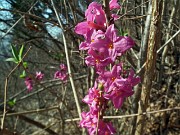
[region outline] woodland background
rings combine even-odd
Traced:
[[[82,129],[78,127],[79,116],[76,105],[79,104],[81,110],[85,111],[87,107],[81,100],[85,95],[89,87],[91,87],[94,76],[92,69],[88,68],[84,62],[85,52],[79,50],[79,45],[83,38],[74,33],[74,26],[79,22],[84,21],[84,13],[88,5],[93,0],[0,0],[0,98],[1,134],[34,135],[48,135],[55,134],[60,135],[81,134]],[[115,23],[118,29],[120,34],[126,33],[135,40],[136,45],[120,59],[126,63],[127,68],[133,67],[134,71],[141,77],[141,83],[134,88],[135,93],[132,97],[127,99],[122,108],[118,110],[114,110],[110,104],[108,113],[106,115],[107,120],[111,120],[114,126],[117,130],[117,135],[180,135],[180,129],[180,63],[180,0],[117,0],[121,5],[121,9],[115,12],[122,17]],[[28,75],[33,74],[37,71],[41,71],[46,75],[41,83],[35,85],[32,92],[27,92],[24,82],[24,79],[19,77],[23,70],[22,66],[15,63],[4,61],[12,56],[10,45],[12,45],[19,49],[23,44],[25,47],[24,55],[27,52],[23,60],[28,63]],[[59,80],[53,78],[55,71],[59,69],[59,64],[63,63],[67,64],[68,61],[70,65],[70,79],[66,85]],[[75,101],[74,94],[78,97],[79,101]],[[60,19],[58,22],[55,9]],[[146,111],[146,115],[139,115]],[[98,2],[103,3],[103,0],[97,0]],[[112,118],[107,116],[117,116]],[[130,115],[132,114],[140,114],[138,115]]]

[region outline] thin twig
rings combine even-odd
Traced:
[[[112,119],[123,118],[134,117],[142,115],[146,115],[151,114],[160,113],[170,111],[176,110],[180,110],[180,107],[174,107],[176,108],[171,108],[159,110],[156,111],[144,112],[140,114],[134,114],[119,116],[106,116],[103,118],[108,119]]]
[[[3,116],[1,122],[1,129],[3,130],[4,123],[6,112],[6,103],[7,95],[7,91],[8,79],[6,77],[5,84],[4,97],[4,105]]]
[[[140,68],[140,69],[136,71],[136,75],[140,74],[144,68],[146,64],[146,61]]]
[[[130,20],[141,19],[147,16],[147,15],[148,14],[144,15],[133,17],[129,18],[125,18],[122,20]]]
[[[18,102],[29,97],[41,92],[49,88],[61,85],[64,83],[59,81],[61,80],[57,79],[52,79],[54,80],[50,80],[42,82],[41,81],[42,84],[46,83],[50,83],[50,84],[45,86],[45,87],[35,90],[33,91],[35,92],[29,93],[29,94],[24,96],[19,99],[16,100],[16,102]],[[24,89],[18,93],[14,95],[8,99],[7,98],[6,103],[12,99],[16,98],[18,96],[25,91],[26,91],[26,88]],[[76,78],[73,80],[78,80],[84,78],[88,77],[86,76],[88,75],[83,75],[81,76]],[[5,103],[4,102],[0,104],[0,106],[1,106]],[[66,82],[69,83],[69,80]]]
[[[31,49],[31,45],[29,48],[22,58],[22,59],[10,72],[7,76],[5,82],[4,97],[4,104],[3,117],[1,121],[1,129],[3,129],[5,117],[6,115],[6,107],[7,95],[8,81],[8,80],[11,75],[21,64],[23,60],[30,50]]]
[[[38,113],[46,111],[55,110],[59,108],[59,106],[54,106],[52,107],[40,109],[38,109],[27,111],[19,112],[11,113],[7,113],[6,116],[14,116],[27,114]],[[0,115],[0,117],[3,117],[3,115]]]
[[[62,30],[62,34],[64,45],[65,52],[66,56],[67,65],[69,76],[70,81],[72,88],[74,96],[77,109],[79,117],[81,118],[81,113],[80,102],[79,104],[77,93],[75,87],[74,81],[72,75],[70,64],[68,51],[66,38],[65,37],[64,28],[60,18],[54,4],[53,0],[51,0],[52,6],[56,16],[59,24]]]
[[[62,83],[64,82],[56,82],[58,83],[53,83],[52,85],[52,83],[37,90],[29,94],[22,97],[15,102],[19,102],[19,101],[27,98],[41,92],[49,88],[54,87],[60,85],[64,84]]]
[[[167,45],[180,33],[180,28],[168,41],[157,50],[157,54],[159,54],[162,49]]]
[[[138,114],[123,115],[117,116],[105,116],[102,118],[107,119],[118,119],[125,118],[136,117],[141,115],[145,115],[159,113],[168,112],[166,111],[180,110],[180,107],[174,107],[176,108],[171,108],[163,109],[155,111],[144,112],[140,114],[136,113]],[[76,119],[70,119],[64,120],[67,122],[75,121],[79,121],[79,118],[74,118]]]
[[[37,121],[35,121],[35,120],[30,118],[23,115],[19,115],[19,119],[21,119],[25,121],[38,127],[39,128],[43,129],[51,135],[59,135],[54,131],[50,128],[50,127],[43,124]]]
[[[22,16],[10,27],[7,31],[0,39],[4,38],[17,24],[23,19],[24,15]],[[31,6],[31,7],[28,11],[28,12],[32,10],[32,8],[36,5],[37,1]]]
[[[149,0],[145,2],[132,9],[128,11],[119,17],[121,18],[128,14],[130,12],[136,9],[145,4],[149,2],[151,0]]]

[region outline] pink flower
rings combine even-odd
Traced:
[[[95,29],[91,29],[91,30],[87,32],[86,36],[88,36],[84,39],[86,39],[85,42],[82,42],[79,47],[80,50],[88,50],[90,48],[90,44],[94,42],[96,39],[97,41],[98,36],[96,35],[101,35],[102,33],[102,31],[98,30],[97,32]]]
[[[90,36],[87,35],[90,30],[100,30],[105,31],[105,27],[103,26],[90,21],[84,21],[86,22],[81,22],[76,25],[74,30],[77,34],[82,35],[85,37],[83,38],[87,38]]]
[[[104,10],[103,10],[101,5],[96,2],[92,2],[89,6],[87,10],[86,9],[85,14],[87,21],[82,22],[78,23],[75,27],[75,32],[78,34],[82,35],[86,38],[88,37],[87,34],[90,30],[94,29],[97,30],[101,30],[105,31],[106,21],[105,14]]]
[[[93,115],[89,112],[85,113],[87,112],[82,112],[81,115],[82,116],[82,120],[80,122],[80,126],[86,128],[87,128],[87,129],[89,133],[89,135],[94,135],[96,133],[97,123],[98,123],[98,135],[111,135],[117,132],[115,130],[111,123],[106,123],[102,120],[100,118],[99,123],[98,122],[98,113],[97,115]]]
[[[36,72],[36,74],[35,78],[40,81],[43,79],[44,75],[42,72]]]
[[[56,71],[54,75],[55,80],[56,79],[59,79],[63,81],[66,81],[68,76],[66,72],[62,71]]]
[[[104,10],[102,9],[102,5],[101,5],[96,2],[92,2],[88,7],[89,8],[85,11],[85,15],[86,17],[88,22],[91,21],[89,22],[93,22],[99,25],[104,26],[106,25],[106,21],[105,14]]]
[[[102,111],[107,108],[106,107],[105,101],[106,103],[105,99],[106,100],[103,96],[103,93],[100,97],[100,91],[97,87],[97,83],[96,82],[94,87],[89,89],[89,91],[88,95],[85,96],[83,100],[83,102],[84,102],[89,105],[90,109],[90,112],[93,114],[97,114],[98,112],[99,110],[100,112],[100,105],[101,103],[101,109],[103,108],[103,110],[101,110]]]
[[[84,128],[87,128],[90,135],[94,135],[96,131],[97,124],[98,120],[98,113],[97,115],[93,115],[89,112],[85,113],[87,112],[82,112],[81,114],[82,120],[80,122],[80,126]]]
[[[97,50],[89,49],[88,54],[90,55],[86,57],[85,60],[86,64],[89,66],[94,66],[98,72],[102,72],[106,66],[110,64],[111,62],[112,64],[112,60],[110,56],[109,55],[108,51],[105,49],[104,48]]]
[[[119,15],[115,14],[111,14],[111,16],[114,20],[115,21],[119,19],[121,17]]]
[[[125,98],[131,96],[134,92],[133,93],[132,88],[140,82],[140,78],[138,77],[134,77],[134,72],[132,69],[129,74],[128,78],[122,78],[122,77],[119,79],[115,79],[117,80],[113,82],[109,88],[109,94],[106,95],[106,99],[107,98],[111,99],[114,105],[117,109],[121,107]]]
[[[99,122],[99,126],[98,135],[111,135],[116,133],[116,130],[115,129],[110,122],[108,123],[103,122],[105,121],[100,120]]]
[[[25,84],[27,88],[28,91],[30,92],[33,88],[33,82],[31,78],[29,77],[28,76],[25,80]]]
[[[67,66],[64,64],[60,64],[60,70],[67,71]]]
[[[75,30],[74,30],[77,34],[82,35],[85,37],[88,37],[86,35],[88,32],[89,31],[92,29],[88,26],[88,22],[84,21],[86,22],[82,22],[78,23],[75,27]]]
[[[117,2],[117,0],[112,0],[109,2],[110,10],[116,9],[120,9],[121,7]],[[120,17],[116,14],[111,14],[111,16],[114,20],[118,20],[119,18]]]
[[[94,88],[90,88],[89,91],[88,95],[85,96],[83,100],[83,102],[87,103],[88,104],[92,104],[92,103],[95,99],[97,101],[100,96],[99,90],[97,88],[93,87]]]
[[[133,40],[129,37],[125,36],[117,36],[117,31],[114,27],[114,23],[113,25],[110,25],[107,29],[104,35],[102,33],[101,35],[102,37],[96,40],[90,45],[91,47],[92,48],[98,50],[102,48],[108,49],[109,54],[113,61],[115,60],[115,57],[113,56],[121,56],[125,51],[129,49],[135,44]]]
[[[104,84],[104,91],[107,93],[111,92],[110,91],[109,87],[110,87],[112,83],[116,82],[116,80],[121,78],[120,73],[122,69],[122,64],[117,64],[119,65],[115,65],[113,66],[111,71],[105,71],[99,74],[100,75],[98,79],[100,82]]]
[[[128,90],[124,89],[123,88],[122,90],[120,85],[119,87],[117,83],[113,83],[112,87],[113,85],[113,91],[109,94],[109,98],[111,99],[113,103],[115,108],[119,109],[122,105],[124,101],[125,98],[130,96],[133,95],[134,91],[133,93],[132,89],[126,89]],[[125,80],[124,81],[125,83]]]
[[[133,47],[135,44],[135,43],[131,37],[125,36],[119,36],[116,42],[117,42],[116,47],[115,45],[118,54],[121,55],[129,49]]]
[[[118,37],[117,36],[115,28],[114,30],[114,25],[110,25],[107,29],[105,33],[97,36],[100,37],[96,39],[98,40],[96,40],[90,45],[91,47],[92,48],[96,50],[99,50],[103,48],[108,51],[110,57],[111,56],[112,56],[116,55],[117,51],[116,50],[116,46],[120,44],[117,41]],[[114,62],[115,58],[113,56],[112,59]]]
[[[117,3],[117,0],[112,0],[109,2],[110,10],[115,9],[120,9],[121,6]]]
[[[63,81],[66,81],[68,76],[67,71],[67,66],[64,64],[60,64],[59,69],[60,67],[60,70],[55,72],[54,77],[55,79],[59,79]]]
[[[88,128],[87,129],[89,133],[89,135],[94,135],[96,132],[97,125],[98,119],[98,114],[94,115],[93,115],[89,112],[85,113],[87,112],[82,112],[81,114],[82,120],[80,122],[80,126],[84,128]],[[111,123],[106,123],[102,120],[100,118],[98,125],[99,123],[98,128],[98,135],[111,135],[117,132],[115,130]]]

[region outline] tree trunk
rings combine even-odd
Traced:
[[[147,52],[145,69],[143,83],[142,81],[142,86],[141,99],[139,105],[138,113],[140,114],[146,111],[147,107],[148,107],[150,92],[152,85],[152,81],[154,80],[155,74],[155,70],[156,56],[157,46],[159,45],[161,37],[160,36],[161,19],[162,5],[162,0],[152,0],[152,13],[150,29],[148,45]],[[138,135],[142,135],[144,127],[145,127],[145,116],[140,115],[137,119],[136,126],[137,126],[135,134]]]

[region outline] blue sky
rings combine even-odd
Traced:
[[[12,14],[10,12],[6,11],[2,11],[0,10],[0,18],[4,19],[2,20],[7,19],[11,19],[12,18]],[[10,4],[8,3],[4,0],[0,0],[1,1],[0,4],[0,9],[8,9],[10,8]],[[7,29],[7,27],[4,22],[0,22],[0,29]],[[1,36],[5,34],[1,32],[0,32],[0,37],[3,37]]]
[[[3,38],[2,40],[1,37],[5,35],[6,32],[9,28],[5,23],[0,21],[0,29],[4,31],[5,32],[0,31],[0,54],[3,54],[4,52],[8,52],[7,46],[11,43],[10,42],[11,37],[8,35]],[[12,14],[10,12],[1,10],[2,9],[8,9],[10,8],[10,4],[5,1],[6,0],[0,0],[0,19],[6,20],[4,19],[10,19],[12,18]]]

